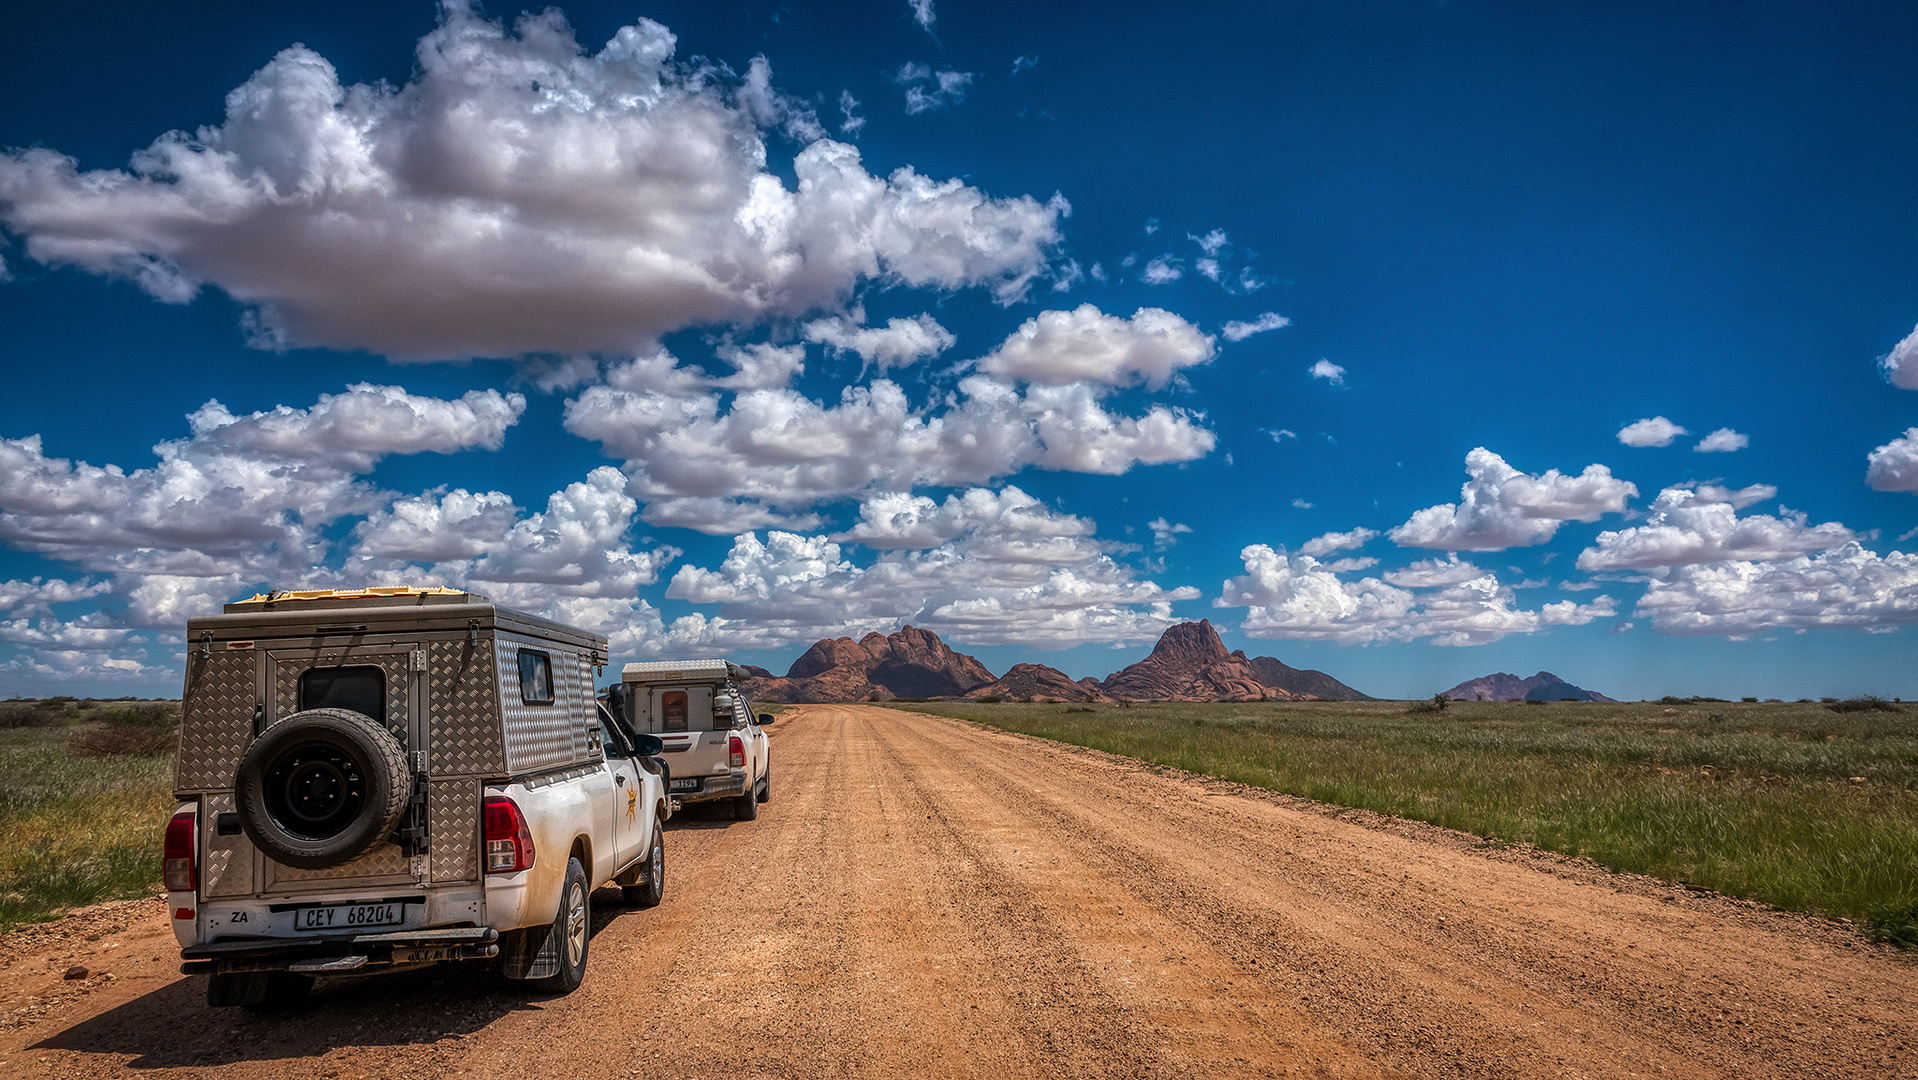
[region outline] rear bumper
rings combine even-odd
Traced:
[[[182,950],[182,974],[204,974],[286,970],[317,974],[337,974],[374,968],[453,960],[486,959],[499,955],[498,931],[490,927],[456,927],[452,928],[307,937],[227,940],[188,946]]]
[[[700,786],[695,790],[668,791],[668,796],[683,805],[734,798],[745,793],[748,787],[747,774],[742,770],[734,770],[730,774],[688,778],[675,778],[676,782],[683,779],[696,780]]]

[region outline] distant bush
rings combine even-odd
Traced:
[[[174,753],[179,737],[175,730],[141,723],[117,723],[80,734],[67,742],[68,752],[76,756],[97,758],[125,756],[136,757],[151,757]]]
[[[177,709],[168,703],[156,702],[146,702],[133,705],[101,709],[92,714],[87,718],[113,725],[143,727],[167,730],[177,727],[179,720]]]
[[[1666,696],[1659,699],[1660,703],[1668,705],[1681,705],[1715,703],[1728,703],[1726,699],[1702,696],[1696,696],[1686,697]]]
[[[0,701],[0,729],[13,729],[52,726],[60,721],[63,712],[58,708],[49,709],[39,701]]]
[[[1004,698],[999,695],[987,695],[976,699],[982,703],[993,704],[997,704],[1003,702]]]
[[[1745,703],[1756,703],[1759,699],[1755,696],[1746,696],[1741,698],[1741,701]]]
[[[1413,703],[1407,711],[1412,714],[1434,714],[1443,712],[1449,707],[1450,699],[1442,692],[1434,695],[1429,701],[1421,701]]]
[[[1548,704],[1544,699],[1525,699],[1523,704],[1534,706]]]
[[[1827,710],[1840,713],[1867,712],[1903,712],[1902,708],[1877,696],[1866,695],[1843,701],[1832,702],[1826,705]]]

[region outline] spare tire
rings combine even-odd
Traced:
[[[361,713],[339,708],[320,708],[297,713],[269,727],[246,751],[235,773],[235,796],[242,829],[262,852],[279,862],[306,869],[321,869],[354,860],[390,837],[405,810],[410,786],[403,748],[389,731]]]

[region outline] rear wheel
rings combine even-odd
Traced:
[[[568,862],[558,910],[551,931],[558,948],[558,970],[552,975],[533,982],[539,989],[560,994],[569,993],[578,988],[583,980],[588,952],[590,914],[588,900],[589,891],[585,871],[577,858],[571,858]]]
[[[756,819],[758,812],[758,801],[756,791],[756,785],[749,784],[748,789],[743,793],[732,800],[735,819],[745,821]]]
[[[663,898],[665,879],[663,833],[656,819],[653,827],[651,845],[645,858],[639,882],[634,885],[622,886],[622,896],[628,906],[645,908],[658,905]]]

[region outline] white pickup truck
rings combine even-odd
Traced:
[[[665,881],[661,821],[669,812],[657,739],[622,728],[594,702],[594,670],[606,662],[606,638],[495,605],[480,596],[443,589],[389,588],[264,594],[190,621],[181,739],[174,784],[178,807],[164,835],[164,880],[185,973],[207,973],[209,1005],[281,1007],[304,995],[316,977],[364,974],[434,962],[496,958],[503,975],[566,993],[580,985],[587,962],[590,891],[609,880],[637,907],[659,903]]]
[[[739,685],[748,676],[742,668],[723,660],[670,660],[626,664],[620,684],[609,691],[608,702],[615,715],[637,733],[656,735],[662,743],[662,757],[670,769],[669,793],[681,804],[728,801],[737,820],[756,819],[759,804],[770,800],[770,741],[762,726],[773,723],[771,714],[754,715]]]

